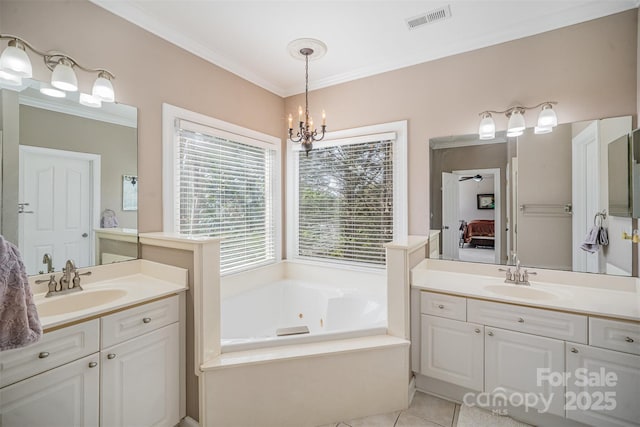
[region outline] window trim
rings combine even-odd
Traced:
[[[314,148],[320,148],[332,146],[367,142],[378,136],[391,133],[395,133],[393,156],[393,179],[394,203],[393,210],[394,224],[393,228],[394,240],[406,238],[408,234],[408,190],[407,125],[408,121],[404,120],[331,132],[327,132],[324,139],[318,142],[314,142]],[[358,262],[333,260],[309,257],[302,257],[298,255],[298,245],[299,205],[298,201],[299,181],[298,154],[301,150],[301,146],[287,139],[286,204],[287,223],[286,228],[286,245],[287,259],[307,262],[320,265],[333,265],[337,263],[359,269],[369,269],[380,270],[378,266]]]
[[[228,136],[232,134],[238,136],[238,142],[274,150],[274,173],[271,191],[273,198],[274,244],[274,263],[282,260],[282,177],[281,157],[282,139],[273,136],[214,118],[169,104],[162,103],[162,169],[162,197],[163,231],[173,233],[179,232],[175,226],[175,198],[178,192],[175,167],[177,163],[178,149],[176,138],[175,126],[177,120],[183,120],[197,125],[215,129]],[[252,264],[251,269],[271,263],[266,262],[258,264]],[[234,269],[222,275],[237,273],[243,269]],[[254,140],[255,143],[248,142],[247,138]]]

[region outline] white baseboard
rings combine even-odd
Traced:
[[[192,418],[188,416],[187,416],[181,420],[178,426],[179,427],[199,427],[199,423]]]

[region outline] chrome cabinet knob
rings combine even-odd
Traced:
[[[625,340],[625,341],[629,343],[633,343],[634,341],[634,339],[630,337],[626,337]]]
[[[107,358],[111,360],[112,359],[116,358],[116,354],[112,353],[109,353],[107,356]]]
[[[518,322],[520,323],[524,323],[526,321],[522,318],[518,318]]]
[[[488,331],[488,335],[490,336],[494,336],[494,333],[492,331]]]
[[[91,362],[88,364],[89,368],[93,368],[97,366],[97,362]]]
[[[576,348],[572,348],[571,351],[573,353],[578,353],[578,350]]]
[[[478,334],[482,331],[478,328],[476,328],[475,331],[475,333],[479,333]]]
[[[142,319],[143,323],[146,323],[144,324],[150,323],[152,319],[150,317],[146,317]]]
[[[439,304],[438,307],[440,309],[444,309],[444,305],[443,304]]]
[[[41,360],[42,359],[49,357],[50,353],[48,352],[40,352],[38,356]]]

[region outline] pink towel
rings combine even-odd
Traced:
[[[23,261],[19,251],[16,246],[6,240],[0,234],[0,351],[26,346],[39,340],[42,335],[42,329],[36,308]]]

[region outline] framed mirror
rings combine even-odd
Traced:
[[[453,260],[499,264],[511,264],[515,253],[523,266],[618,275],[632,275],[632,242],[621,238],[623,232],[632,233],[634,220],[613,215],[609,211],[609,170],[626,167],[629,150],[612,148],[615,152],[624,151],[620,160],[609,159],[609,145],[631,132],[631,116],[557,125],[551,133],[536,135],[531,128],[515,139],[499,133],[494,140],[479,140],[475,134],[430,139],[430,214],[431,234],[438,236],[440,248],[434,256]],[[600,225],[609,234],[608,244],[589,244],[587,236]],[[488,195],[492,196],[494,209],[485,209],[478,203],[491,204]]]
[[[40,93],[40,82],[29,80],[23,87],[0,90],[0,129],[2,133],[2,187],[1,232],[6,239],[18,245],[25,261],[28,274],[39,274],[61,270],[67,259],[73,260],[78,268],[137,258],[137,108],[121,104],[104,102],[99,109],[79,104],[77,93],[66,93],[66,98],[54,98]],[[135,185],[130,185],[125,193],[123,177],[135,177]]]

